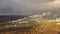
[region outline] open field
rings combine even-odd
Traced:
[[[0,31],[0,34],[58,34],[59,30],[58,32],[59,28],[57,27],[60,27],[60,25],[55,25],[58,23],[52,22],[48,22],[50,23],[45,22],[45,23],[36,24],[32,25],[34,26],[28,29],[24,28],[22,29],[16,29],[4,30]],[[24,26],[23,25],[23,27],[24,27]]]
[[[60,18],[54,19],[45,19],[41,18],[38,14],[38,17],[34,16],[30,16],[26,18],[16,20],[12,21],[5,22],[5,24],[1,25],[0,26],[0,34],[58,34],[59,31],[60,33]],[[2,21],[3,21],[3,20],[2,19]],[[12,29],[11,30],[11,28],[12,28]]]

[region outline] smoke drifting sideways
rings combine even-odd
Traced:
[[[51,12],[53,14],[60,14],[60,7],[59,3],[60,5],[60,0],[0,0],[0,15],[27,15],[40,14],[46,12]]]

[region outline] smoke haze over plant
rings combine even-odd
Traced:
[[[46,12],[52,12],[52,14],[60,14],[60,0],[0,0],[0,15],[26,15],[39,14]]]

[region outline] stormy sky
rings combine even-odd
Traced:
[[[44,12],[51,12],[55,14],[58,13],[56,14],[60,14],[60,0],[0,0],[0,15],[29,15],[36,14],[40,14]]]

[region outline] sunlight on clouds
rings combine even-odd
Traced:
[[[15,14],[15,15],[32,15],[32,14],[38,14],[38,13],[40,14],[41,12],[46,12],[46,11],[53,11],[54,9],[55,11],[59,11],[59,8],[60,8],[60,0],[2,0],[2,1],[0,0],[1,1],[1,6],[0,6],[1,8],[0,8],[0,15],[12,15],[13,14],[14,15]],[[9,10],[6,10],[6,9],[9,9]],[[3,11],[1,11],[2,9]],[[11,11],[8,11],[11,10]],[[6,1],[7,1],[7,2]],[[3,2],[4,2],[4,3]],[[8,2],[9,2],[9,3]],[[8,3],[8,4],[7,3]],[[7,6],[8,5],[8,6]],[[2,8],[3,8],[3,9]],[[56,9],[56,10],[55,9]],[[57,10],[58,9],[58,10]]]
[[[52,11],[51,12],[56,10],[56,12],[58,8],[59,10],[60,6],[60,0],[56,0],[49,2],[43,2],[39,1],[38,3],[38,0],[36,1],[33,0],[33,3],[32,1],[30,2],[26,2],[27,4],[23,6],[25,6],[24,13],[29,14],[38,14],[39,12],[39,14],[43,11],[44,12],[50,10],[48,11]],[[46,1],[47,1],[48,0],[46,0]],[[26,11],[26,12],[25,13],[25,11]]]
[[[60,6],[60,0],[56,0],[56,1],[45,3],[39,3],[31,5],[27,5],[27,9],[30,8],[31,9],[35,9],[39,10],[40,8],[40,10],[44,9],[48,9],[59,8]]]
[[[51,6],[53,8],[59,8],[60,6],[60,0],[58,0],[48,3],[50,7]]]

